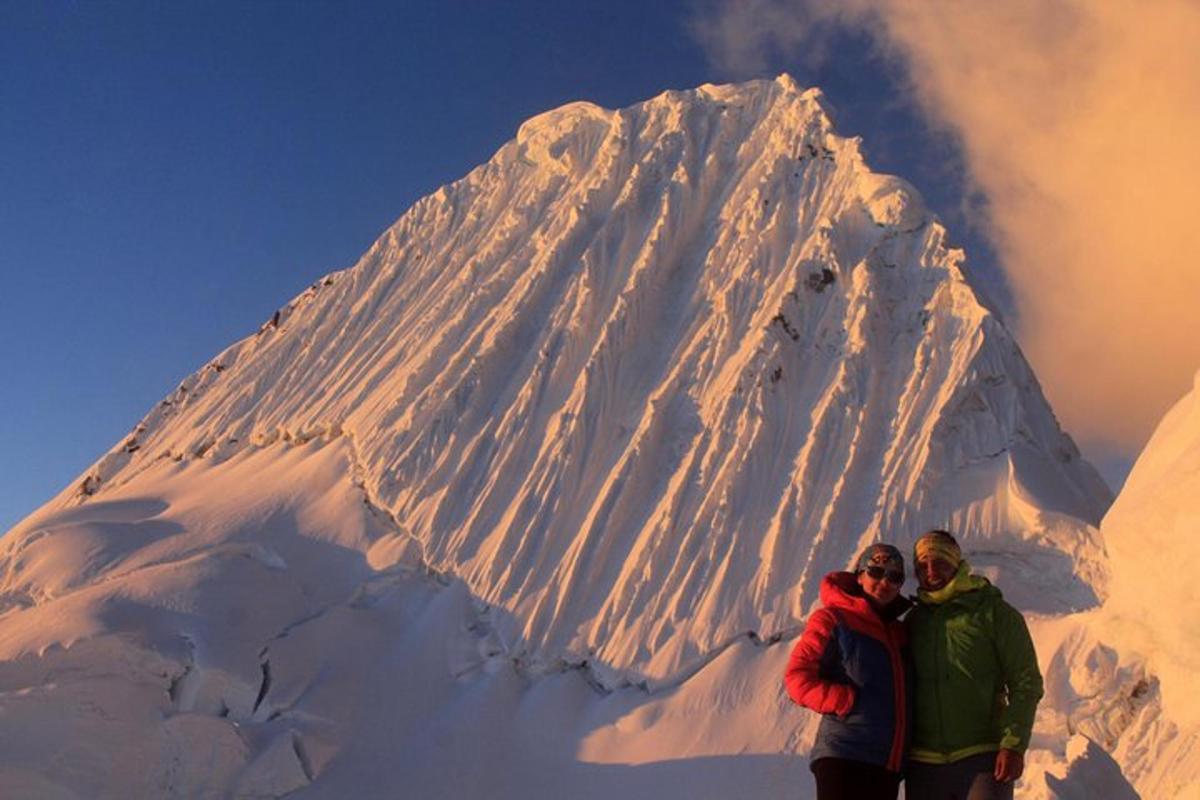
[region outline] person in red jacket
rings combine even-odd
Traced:
[[[896,800],[910,733],[911,693],[904,627],[898,619],[912,604],[899,594],[905,577],[903,555],[892,545],[879,543],[869,546],[858,558],[854,572],[832,572],[823,579],[820,589],[822,606],[811,615],[791,654],[785,676],[786,691],[795,703],[823,714],[810,760],[819,800]]]

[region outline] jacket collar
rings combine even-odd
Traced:
[[[927,605],[941,605],[962,595],[991,585],[985,577],[971,574],[969,563],[964,559],[960,563],[956,574],[946,586],[934,591],[918,589],[918,598],[921,603]]]

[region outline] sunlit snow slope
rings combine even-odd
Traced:
[[[153,764],[136,775],[162,795],[276,794],[307,785],[318,797],[363,790],[366,773],[424,775],[424,796],[528,796],[539,779],[608,796],[659,795],[667,783],[692,796],[731,796],[727,780],[801,783],[810,718],[785,704],[776,678],[786,648],[760,646],[797,631],[823,576],[877,537],[906,546],[927,526],[948,526],[1012,601],[1047,620],[1096,607],[1108,594],[1108,567],[1097,525],[1112,497],[1058,425],[1013,339],[968,283],[960,253],[906,182],[868,171],[856,140],[837,137],[819,93],[781,79],[669,93],[617,112],[578,102],[532,119],[486,164],[414,205],[353,268],[327,276],[184,382],[74,484],[1,541],[0,677],[12,721],[58,707],[88,757],[75,784],[15,765],[8,778],[56,790],[103,785],[137,793],[113,764]],[[95,715],[86,689],[47,688],[34,677],[89,661],[122,675],[130,702]],[[491,742],[462,784],[438,771],[475,735]],[[726,756],[755,752],[772,756],[731,771]],[[592,769],[647,760],[660,764],[642,771]],[[491,784],[490,758],[512,786]],[[1059,737],[1044,762],[1064,759]],[[682,758],[716,761],[662,768]]]
[[[1106,604],[1103,628],[1110,643],[1144,658],[1149,672],[1160,681],[1163,718],[1146,718],[1126,737],[1128,771],[1137,777],[1147,796],[1200,796],[1200,700],[1197,696],[1200,656],[1200,589],[1192,568],[1192,556],[1200,539],[1200,373],[1196,375],[1196,386],[1167,413],[1134,466],[1125,485],[1102,524],[1112,562],[1112,595]]]

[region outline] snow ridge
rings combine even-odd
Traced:
[[[1196,673],[1200,666],[1200,639],[1195,626],[1200,600],[1187,567],[1200,525],[1200,373],[1196,374],[1192,388],[1162,419],[1133,468],[1120,495],[1101,524],[1112,556],[1112,592],[1104,608],[1106,639],[1121,650],[1125,661],[1134,661],[1154,677],[1161,694],[1161,714],[1140,714],[1130,720],[1130,730],[1121,740],[1117,756],[1145,796],[1193,796],[1200,772],[1200,705],[1195,698]]]

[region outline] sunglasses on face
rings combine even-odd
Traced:
[[[898,585],[902,584],[904,580],[904,573],[900,571],[885,570],[884,568],[877,566],[871,566],[866,568],[865,572],[871,578],[875,580],[886,580],[891,583]]]

